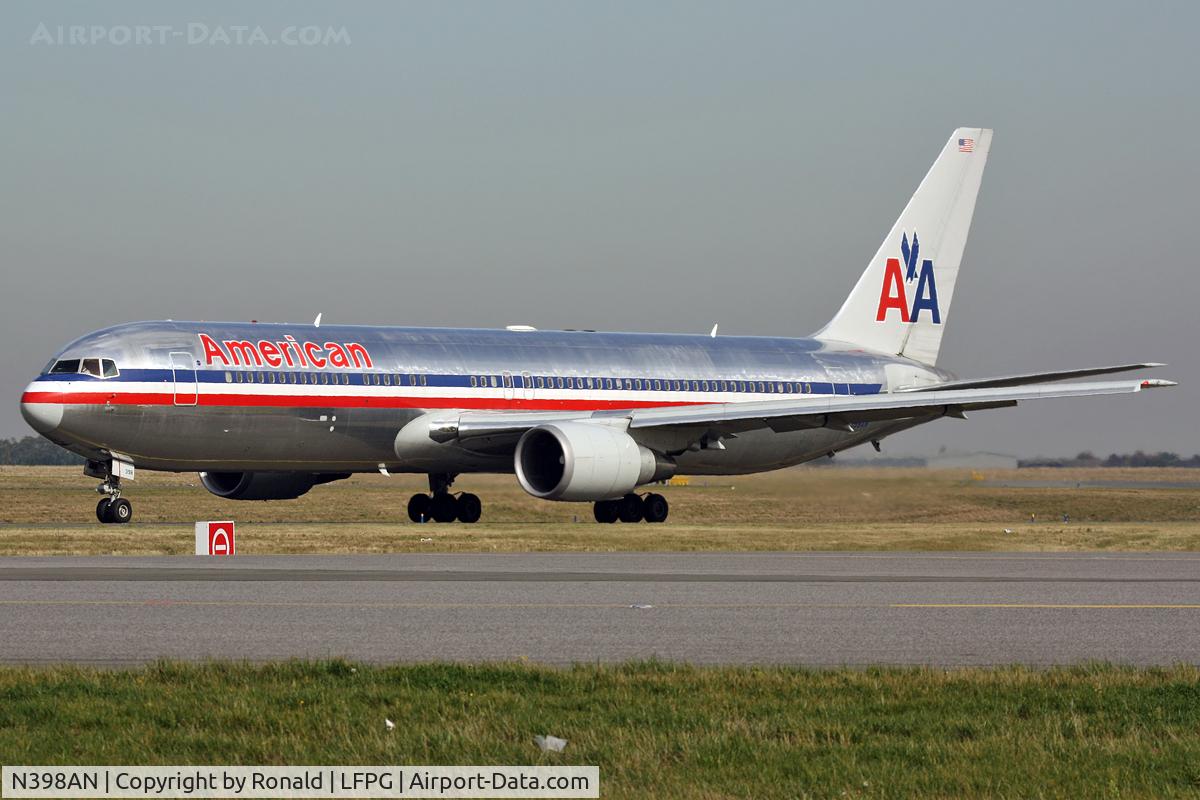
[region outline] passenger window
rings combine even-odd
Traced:
[[[428,382],[428,376],[426,375],[421,375],[420,378],[420,385],[422,386],[426,386]]]
[[[390,386],[391,381],[390,378],[390,374],[383,374],[383,385]]]
[[[233,383],[233,376],[231,372],[227,371],[224,374],[226,383]]]
[[[496,388],[499,384],[496,376],[492,375],[488,377],[491,388]]]
[[[101,376],[99,361],[97,358],[89,358],[82,361],[80,369],[80,373],[90,375],[97,377]]]

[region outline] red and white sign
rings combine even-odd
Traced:
[[[195,554],[211,556],[230,556],[235,555],[235,523],[231,521],[206,521],[195,523]]]

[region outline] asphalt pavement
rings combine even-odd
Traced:
[[[952,666],[1023,663],[1036,666],[1098,661],[1146,665],[1200,662],[1200,555],[1196,554],[794,553],[633,553],[625,554],[474,554],[454,555],[163,557],[0,557],[0,662],[126,665],[163,658],[251,660],[340,657],[373,662],[528,660],[557,664],[651,658],[702,664],[780,663],[819,666],[885,664]]]

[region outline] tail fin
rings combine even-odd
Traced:
[[[879,352],[902,355],[929,365],[935,365],[992,136],[991,129],[961,128],[954,132],[838,313],[815,337],[844,342]]]

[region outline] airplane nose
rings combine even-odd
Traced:
[[[58,428],[63,418],[63,405],[59,403],[47,402],[36,402],[31,400],[28,392],[26,392],[21,403],[21,413],[28,424],[36,431],[42,434],[49,434]]]

